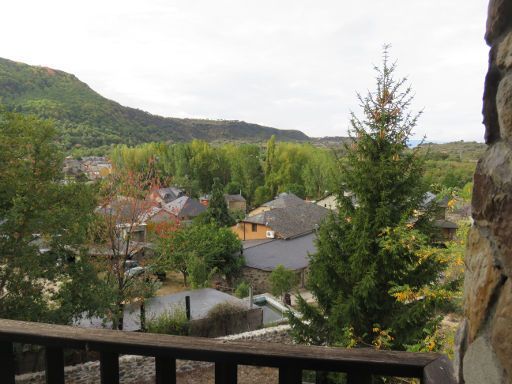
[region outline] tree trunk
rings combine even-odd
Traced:
[[[146,332],[146,315],[144,299],[141,303],[140,308],[140,328],[142,332]]]
[[[118,303],[118,307],[117,322],[117,329],[119,330],[123,330],[124,311],[124,304],[120,303]]]

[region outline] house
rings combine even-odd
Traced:
[[[246,263],[242,270],[243,278],[253,287],[254,293],[260,293],[269,292],[271,288],[269,281],[270,274],[279,265],[283,265],[285,268],[296,272],[300,286],[304,288],[309,262],[309,254],[316,252],[316,246],[314,242],[316,236],[313,232],[304,235],[285,240],[281,239],[252,240],[244,242],[243,255]]]
[[[177,187],[172,186],[165,188],[157,188],[152,190],[148,197],[149,200],[157,203],[161,205],[164,205],[173,201],[180,197],[185,196],[185,192]]]
[[[317,205],[321,206],[330,210],[337,211],[338,207],[338,204],[336,196],[332,194],[330,194],[315,202]]]
[[[191,220],[207,210],[208,209],[197,200],[186,196],[182,196],[162,206],[162,208],[176,217],[180,221],[186,221]]]
[[[450,199],[449,197],[445,197],[441,200],[437,202],[437,196],[431,192],[427,192],[425,196],[421,205],[424,210],[433,208],[434,210],[433,217],[434,221],[433,223],[436,228],[440,229],[441,233],[441,239],[444,241],[452,240],[455,237],[458,226],[457,224],[447,219],[447,210]]]
[[[111,174],[112,170],[112,165],[106,157],[92,156],[87,157],[83,157],[81,161],[81,168],[82,170],[90,180],[96,180],[104,178]]]
[[[245,198],[240,194],[228,194],[224,195],[228,208],[229,212],[241,212],[245,213],[247,208],[247,204]]]
[[[286,239],[303,235],[312,232],[316,229],[329,213],[329,210],[312,203],[297,198],[300,202],[295,201],[294,204],[262,211],[254,215],[249,215],[232,227],[232,229],[241,240],[258,240],[270,238],[275,238]]]
[[[225,194],[224,196],[229,212],[246,212],[247,206],[245,198],[240,194],[235,194],[233,195],[229,194]],[[200,197],[199,200],[200,203],[205,206],[208,207],[211,195],[207,194]]]
[[[305,203],[305,201],[300,198],[292,193],[281,193],[277,198],[271,201],[265,203],[251,211],[247,216],[253,216],[263,212],[278,208],[286,208]]]

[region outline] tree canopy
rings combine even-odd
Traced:
[[[294,336],[300,341],[305,343],[351,346],[357,345],[399,349],[406,349],[425,340],[435,332],[439,319],[435,308],[438,301],[446,298],[449,289],[439,281],[445,266],[437,250],[429,246],[431,226],[428,213],[422,203],[428,188],[422,177],[424,164],[417,151],[407,151],[407,141],[420,115],[409,112],[413,94],[405,79],[395,80],[395,64],[390,64],[386,50],[382,67],[378,68],[376,89],[363,97],[358,95],[363,115],[361,119],[352,113],[350,134],[353,140],[346,146],[346,155],[339,163],[339,180],[336,195],[339,205],[339,213],[328,218],[318,231],[317,252],[311,256],[309,287],[319,303],[316,308],[299,299],[299,309],[304,315],[302,319],[291,316]]]
[[[84,312],[94,313],[101,305],[101,285],[89,261],[86,243],[93,216],[95,202],[93,188],[83,184],[63,184],[61,174],[63,155],[56,143],[56,132],[51,123],[0,110],[0,266],[0,317],[27,320],[67,323]]]

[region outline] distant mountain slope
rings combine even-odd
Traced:
[[[305,141],[310,138],[298,130],[283,130],[237,121],[166,118],[148,113],[137,109],[126,107],[103,97],[73,75],[65,72],[43,67],[33,66],[0,58],[0,103],[18,112],[35,114],[43,118],[54,118],[62,132],[61,136],[62,142],[67,148],[82,146],[91,148],[120,143],[133,144],[155,141],[203,139],[208,141],[223,140],[260,141],[270,138],[274,134],[279,140],[298,141]]]

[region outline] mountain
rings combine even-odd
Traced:
[[[81,147],[93,148],[115,144],[136,144],[154,141],[187,141],[193,139],[200,139],[208,141],[227,140],[252,141],[264,141],[275,135],[277,139],[285,141],[308,141],[308,136],[297,130],[281,130],[240,121],[168,118],[155,115],[136,109],[123,106],[100,95],[72,74],[49,68],[29,65],[0,58],[0,103],[5,105],[8,109],[23,113],[31,113],[43,118],[50,118],[55,120],[57,126],[61,131],[61,140],[66,148]]]

